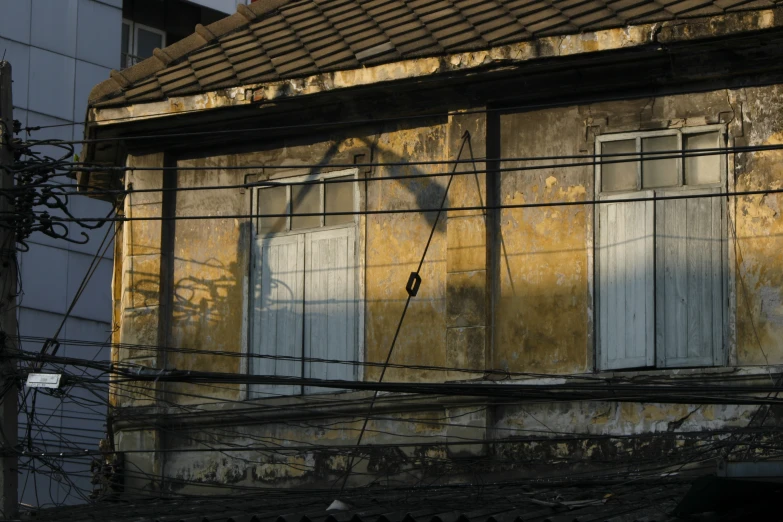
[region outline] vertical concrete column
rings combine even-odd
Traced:
[[[123,245],[121,256],[122,271],[121,318],[120,341],[123,346],[118,354],[120,362],[136,364],[151,368],[158,368],[162,350],[157,348],[161,323],[160,282],[162,249],[161,244],[162,220],[163,204],[163,192],[136,192],[146,190],[162,188],[163,170],[129,170],[126,176],[126,188],[129,192],[125,200],[125,216],[132,219],[124,224]],[[128,167],[163,167],[163,153],[142,156],[128,156]],[[125,399],[131,403],[120,403],[135,406],[149,405],[154,402],[154,394],[140,390],[130,393]],[[153,219],[133,221],[146,218]]]
[[[161,304],[161,281],[162,237],[163,193],[159,191],[140,192],[146,190],[163,188],[163,170],[130,170],[126,173],[125,185],[128,192],[124,204],[124,215],[128,218],[151,218],[150,220],[126,221],[123,226],[121,253],[115,258],[121,277],[119,315],[120,323],[119,338],[120,344],[116,357],[119,363],[156,369],[163,368],[163,349],[158,346],[164,315]],[[157,429],[125,430],[115,434],[115,443],[118,451],[150,451],[125,454],[125,491],[128,496],[148,494],[158,490],[161,467],[160,453],[155,450],[161,449],[161,432]],[[115,386],[115,406],[119,409],[134,407],[155,407],[160,391],[155,382],[138,382],[128,386]],[[141,168],[160,167],[164,166],[164,153],[157,153],[140,156],[128,156],[127,166]]]
[[[486,212],[482,210],[449,210],[447,220],[447,358],[447,365],[451,367],[478,369],[476,373],[450,372],[448,379],[468,379],[483,376],[487,342],[487,266],[486,243]],[[450,159],[457,159],[466,130],[470,133],[470,145],[463,148],[460,160],[471,160],[471,152],[476,162],[458,163],[449,193],[448,202],[449,208],[468,207],[481,207],[486,203],[485,164],[484,159],[486,155],[485,136],[486,116],[482,113],[450,116],[448,142]]]

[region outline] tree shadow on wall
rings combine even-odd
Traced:
[[[263,288],[247,290],[251,283],[247,276],[260,267],[252,268],[253,258],[260,254],[247,247],[256,244],[258,239],[250,221],[236,223],[233,219],[197,220],[177,219],[173,226],[173,260],[167,280],[172,281],[170,331],[166,342],[175,348],[235,352],[248,342],[245,310],[249,308],[249,317],[268,312],[273,292],[277,292],[275,307],[291,311],[299,307],[299,297],[291,298],[290,283],[275,275]],[[354,158],[348,154],[360,148],[369,150],[369,157],[364,157],[360,162],[373,162],[381,154],[385,163],[395,164],[385,168],[384,175],[392,179],[401,196],[386,205],[385,209],[417,208],[426,209],[438,208],[443,201],[447,178],[407,177],[427,175],[434,171],[404,164],[410,159],[390,148],[377,145],[377,137],[384,133],[429,127],[430,122],[424,125],[396,126],[393,130],[375,129],[370,132],[355,131],[332,141],[306,173],[307,178],[317,180],[326,171],[335,171],[330,165],[350,163]],[[357,308],[356,292],[348,298],[331,295],[308,302],[309,310],[303,312],[302,331],[309,324],[327,324],[323,331],[328,338],[355,342],[349,335],[330,327],[335,308]],[[208,354],[186,354],[172,350],[167,355],[166,366],[170,368],[240,372],[239,357],[212,357]],[[156,303],[159,297],[156,287],[160,278],[157,274],[137,272],[132,289],[143,303]],[[324,143],[317,138],[308,138],[284,143],[271,144],[262,150],[255,148],[254,153],[283,150],[283,160],[296,157],[296,147]],[[304,367],[300,372],[349,377],[343,369],[314,367],[313,372]],[[283,312],[274,328],[299,329],[294,318],[286,318]],[[248,194],[234,194],[232,203],[248,211]],[[423,150],[418,156],[426,159],[442,157],[440,151],[431,143],[431,150]],[[350,329],[357,331],[358,313],[343,312]],[[437,216],[435,211],[415,215],[432,226]],[[204,213],[205,204],[200,206],[190,201],[187,212]],[[300,206],[306,196],[302,190],[292,200],[292,207]],[[205,157],[192,161],[220,168],[213,159]],[[241,152],[226,156],[228,164],[235,164]],[[366,187],[360,183],[361,197],[366,202]],[[437,227],[445,233],[445,214]],[[422,251],[426,236],[413,249]],[[301,176],[301,172],[288,169],[285,174]],[[439,172],[447,172],[447,165],[437,167]],[[330,347],[322,355],[329,356],[334,352]],[[177,199],[191,197],[187,194],[178,194]],[[182,167],[179,180],[188,168]],[[301,335],[297,332],[292,335],[296,340]],[[314,310],[319,307],[324,311],[320,314]],[[353,142],[350,147],[344,144],[349,140]]]

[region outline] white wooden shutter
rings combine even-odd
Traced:
[[[355,227],[345,228],[308,233],[306,239],[305,308],[305,353],[307,357],[337,360],[352,361],[357,359],[357,305],[355,289]],[[347,364],[320,362],[308,362],[305,366],[305,376],[309,378],[353,380],[356,374],[356,366]],[[334,392],[335,390],[307,387],[305,393],[324,392]]]
[[[723,198],[709,197],[658,201],[656,223],[657,307],[656,320],[658,367],[706,366],[721,364],[723,354],[726,269],[724,265],[724,211]],[[719,188],[682,191],[658,191],[659,196],[676,195],[690,195],[721,192]]]
[[[259,239],[255,243],[257,251],[254,257],[252,315],[251,335],[254,353],[271,356],[282,356],[300,359],[251,358],[251,374],[300,377],[302,373],[303,321],[304,235],[299,235]],[[271,394],[288,395],[300,393],[301,387],[297,385],[255,385],[250,387],[251,397],[265,397]]]
[[[601,369],[614,369],[653,366],[654,359],[654,204],[650,201],[603,203],[598,205],[598,341],[599,357]],[[652,197],[651,191],[613,196],[601,196],[602,201],[635,197]]]

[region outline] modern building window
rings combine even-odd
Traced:
[[[356,361],[358,356],[359,330],[357,290],[356,217],[357,201],[355,177],[356,170],[325,174],[318,177],[295,178],[283,180],[289,182],[310,181],[314,183],[256,188],[253,192],[254,240],[251,281],[250,352],[261,357],[252,357],[248,368],[253,374],[327,379],[352,380],[356,378],[356,365],[326,362],[320,360]],[[295,385],[259,386],[250,386],[250,397],[315,393],[318,389]],[[325,215],[324,212],[347,212],[342,215]]]
[[[726,134],[722,126],[599,136],[595,147],[605,162],[596,168],[596,197],[600,202],[596,208],[596,291],[598,365],[603,370],[650,367],[698,367],[724,364],[727,316],[727,289],[726,208],[725,197],[676,197],[720,194],[726,186],[726,155],[696,151],[723,147]],[[649,157],[641,161],[642,153],[673,152]],[[653,200],[672,196],[676,199]]]
[[[139,23],[128,20],[123,20],[122,28],[121,57],[121,67],[126,68],[152,56],[155,48],[163,48],[166,44],[166,36],[165,32]]]

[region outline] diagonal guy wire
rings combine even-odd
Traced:
[[[411,278],[416,277],[420,280],[420,272],[443,210],[448,196],[449,189],[453,180],[455,171],[460,164],[458,161],[453,166],[451,175],[445,189],[436,217],[416,271],[411,274]],[[412,298],[415,294],[415,292],[408,291],[408,295],[385,361],[378,382],[382,382],[394,351],[395,345],[400,333],[402,325]],[[378,396],[379,390],[375,390],[356,444],[356,451],[360,446],[374,405]],[[342,494],[345,488],[354,466],[354,459],[356,452],[351,455],[344,477],[340,492]],[[457,161],[461,158],[464,149],[466,144],[470,145],[470,133],[466,130],[462,137],[462,142],[457,157]],[[472,160],[472,145],[470,148]]]

